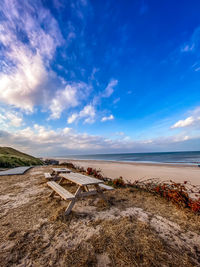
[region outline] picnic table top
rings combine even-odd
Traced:
[[[63,173],[67,172],[71,172],[71,170],[67,168],[53,168],[51,169],[55,172],[63,172]]]
[[[77,173],[69,173],[67,174],[60,174],[60,176],[64,178],[81,186],[90,185],[99,184],[104,182],[98,179],[94,178],[84,175]]]

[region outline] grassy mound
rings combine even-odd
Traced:
[[[0,168],[9,168],[22,166],[41,165],[42,165],[42,161],[39,159],[29,155],[21,152],[10,147],[0,147]]]

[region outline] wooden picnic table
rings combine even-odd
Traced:
[[[51,176],[54,177],[54,180],[58,178],[60,173],[69,173],[72,171],[70,169],[66,168],[52,168],[52,171]]]
[[[53,172],[52,173],[53,175],[57,175],[61,173],[69,173],[72,171],[70,169],[66,168],[52,168]]]
[[[74,205],[78,198],[79,198],[92,195],[98,195],[106,201],[107,201],[103,193],[103,189],[112,190],[113,190],[113,188],[109,186],[103,184],[103,181],[98,179],[77,173],[59,173],[60,181],[57,183],[53,181],[47,183],[53,190],[50,196],[52,196],[56,193],[60,195],[63,199],[71,201],[65,211],[65,214],[68,215],[71,211]],[[67,180],[77,185],[78,187],[74,195],[61,186],[63,180]]]
[[[61,173],[70,173],[71,171],[70,169],[66,168],[52,168],[52,173],[44,173],[45,178],[51,180],[58,180],[60,172]]]

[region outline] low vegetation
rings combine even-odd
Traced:
[[[64,216],[64,211],[68,203],[57,197],[49,198],[50,189],[46,185],[45,172],[50,172],[54,166],[44,166],[30,169],[27,173],[23,175],[4,177],[0,181],[2,192],[0,196],[1,213],[0,220],[0,259],[1,265],[6,267],[15,266],[64,266],[68,267],[105,266],[117,267],[124,266],[181,266],[185,267],[200,266],[200,224],[199,215],[189,209],[178,207],[171,202],[157,194],[144,189],[139,186],[124,185],[122,177],[114,180],[115,190],[105,192],[109,205],[97,197],[92,196],[78,200],[69,216]],[[70,183],[64,183],[63,187],[73,193],[77,187]],[[90,170],[95,175],[99,175],[100,171]],[[110,179],[104,178],[108,183]],[[75,170],[75,166],[70,165]]]
[[[180,207],[187,208],[191,209],[193,212],[200,213],[200,186],[195,186],[190,183],[191,182],[185,181],[183,182],[185,183],[176,183],[172,181],[173,180],[161,182],[156,179],[149,179],[147,180],[136,181],[132,184],[129,184],[132,186],[144,189],[145,190],[152,193],[157,194],[171,202]]]
[[[90,175],[96,178],[104,180],[107,184],[116,188],[135,188],[146,191],[155,195],[155,194],[160,196],[163,198],[167,199],[167,201],[171,202],[179,207],[187,208],[192,210],[194,212],[200,214],[200,186],[193,186],[190,182],[186,181],[183,183],[176,183],[171,180],[167,181],[159,181],[159,179],[155,179],[137,180],[133,183],[123,181],[125,180],[121,177],[114,179],[106,178],[101,174],[101,170],[97,170],[93,168],[88,167],[86,171],[83,167],[75,166],[71,163],[64,163],[61,164],[85,174]]]
[[[10,147],[0,147],[0,168],[10,168],[22,166],[43,165],[41,164],[43,164],[41,160],[32,156],[29,155],[21,152]]]

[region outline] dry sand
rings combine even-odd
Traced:
[[[200,223],[199,216],[186,209],[180,209],[160,197],[135,189],[118,189],[105,193],[110,205],[106,205],[102,200],[94,196],[79,200],[74,207],[72,212],[67,218],[63,216],[67,203],[59,198],[49,198],[50,188],[47,187],[43,172],[51,172],[52,166],[38,167],[29,170],[25,175],[0,177],[0,204],[1,208],[0,217],[0,266],[64,266],[68,267],[89,266],[183,266],[200,266]],[[72,192],[76,189],[73,185],[65,184],[66,189]]]
[[[180,182],[189,181],[194,185],[200,185],[200,169],[198,166],[186,165],[159,164],[139,163],[131,163],[119,162],[107,161],[85,160],[65,160],[63,159],[59,162],[71,162],[76,165],[81,166],[85,168],[90,167],[98,169],[102,171],[103,176],[111,178],[118,178],[121,176],[126,180],[130,181],[134,181],[139,179],[158,178],[163,181],[164,180],[172,180],[176,182]]]

